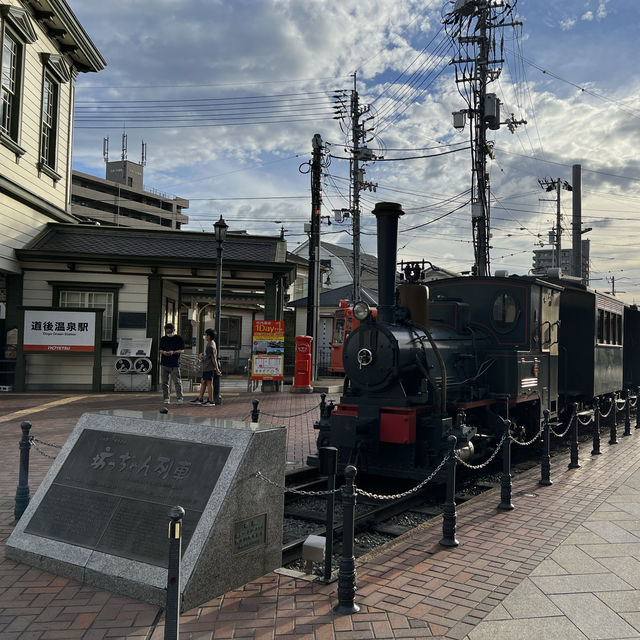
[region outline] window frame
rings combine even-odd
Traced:
[[[63,178],[57,171],[57,163],[59,147],[61,102],[62,85],[68,82],[70,78],[69,72],[61,56],[56,54],[42,53],[41,56],[43,67],[41,94],[39,157],[38,167],[39,171],[46,174],[56,182]],[[51,99],[45,103],[45,99],[47,95],[47,83],[51,88]],[[47,129],[46,117],[51,110],[51,122]],[[48,131],[49,135],[45,141],[45,134]],[[45,106],[49,108],[45,114]]]
[[[242,341],[242,316],[237,316],[221,315],[220,320],[220,334],[218,337],[219,348],[232,349],[236,348],[239,349]],[[228,338],[229,330],[228,325],[229,321],[235,321],[239,324],[237,325],[238,341],[235,343],[230,343]],[[226,320],[227,328],[223,330],[223,324]],[[223,334],[225,337],[225,341],[222,340]]]
[[[60,303],[60,295],[62,291],[66,291],[88,293],[113,293],[113,316],[111,324],[111,340],[101,339],[102,347],[117,347],[118,314],[119,308],[119,291],[123,285],[119,284],[82,283],[76,282],[61,282],[60,281],[47,283],[52,287],[52,306],[63,308]],[[105,327],[103,322],[103,331]]]
[[[4,43],[7,36],[15,43],[16,47],[15,73],[13,95],[9,125],[10,129],[5,129],[2,122],[4,109],[0,107],[0,143],[10,149],[20,159],[27,151],[21,146],[22,110],[24,102],[24,85],[26,50],[27,45],[36,42],[37,36],[30,19],[25,10],[12,5],[0,4],[0,94],[3,83],[3,70],[5,62],[5,51]]]

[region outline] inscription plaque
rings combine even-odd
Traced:
[[[267,517],[266,513],[242,520],[234,523],[233,548],[233,555],[238,555],[256,548],[266,545]]]
[[[106,553],[163,567],[167,567],[166,533],[168,508],[178,503],[185,508],[183,545],[186,549],[208,499],[215,487],[231,449],[224,446],[85,429],[80,436],[25,529],[29,533]]]

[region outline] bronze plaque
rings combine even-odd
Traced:
[[[238,555],[246,552],[266,545],[267,518],[267,514],[263,513],[234,523],[233,548],[232,555]]]

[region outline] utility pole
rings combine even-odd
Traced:
[[[312,379],[317,379],[317,370],[319,303],[320,288],[319,284],[320,264],[320,234],[322,197],[321,192],[321,183],[323,144],[320,134],[315,134],[312,140],[311,183],[311,198],[312,202],[310,235],[309,242],[309,271],[307,301],[307,315],[306,334],[313,337],[312,348]]]
[[[521,22],[507,22],[508,17],[513,13],[517,0],[507,3],[495,3],[491,0],[457,0],[453,10],[445,17],[444,24],[450,37],[458,46],[458,55],[450,63],[456,65],[456,84],[468,84],[472,94],[467,99],[467,109],[453,113],[455,129],[465,129],[467,114],[472,121],[471,126],[472,175],[471,200],[472,230],[474,253],[473,274],[481,276],[490,276],[490,184],[487,166],[487,157],[493,158],[493,142],[487,140],[487,129],[498,130],[505,123],[512,133],[519,124],[525,124],[524,120],[515,120],[514,114],[504,122],[500,121],[500,101],[495,93],[487,93],[487,85],[500,77],[503,44],[498,55],[494,31],[498,28],[521,25]]]
[[[360,192],[367,189],[376,192],[377,184],[364,180],[365,172],[364,163],[378,159],[366,145],[367,135],[372,129],[365,129],[365,120],[370,120],[372,116],[362,121],[362,116],[370,111],[369,105],[360,105],[357,87],[357,73],[353,72],[354,85],[352,90],[348,110],[345,101],[344,91],[337,92],[334,97],[337,103],[335,119],[344,120],[348,113],[351,125],[349,131],[351,145],[350,166],[350,176],[349,209],[340,211],[341,216],[352,218],[353,254],[353,289],[352,294],[354,303],[361,299],[361,262],[360,239],[361,229]]]
[[[567,181],[563,181],[559,178],[555,179],[545,178],[544,180],[538,179],[539,185],[548,192],[555,190],[556,194],[555,203],[556,201],[556,221],[554,241],[555,248],[554,250],[555,266],[561,269],[561,240],[563,228],[561,222],[561,187],[568,191],[572,191],[572,187]]]
[[[368,106],[361,108],[359,104],[359,97],[356,84],[357,77],[354,71],[354,87],[351,95],[352,151],[350,174],[353,241],[353,303],[359,301],[361,297],[360,234],[360,195],[362,177],[359,163],[360,159],[359,154],[360,140],[364,138],[363,126],[360,122],[360,117],[369,110]]]

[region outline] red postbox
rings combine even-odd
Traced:
[[[295,358],[294,379],[293,389],[297,391],[309,392],[312,391],[311,382],[311,378],[312,368],[311,364],[312,358],[312,349],[311,347],[313,339],[311,336],[302,335],[295,338],[296,348]]]

